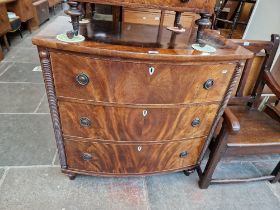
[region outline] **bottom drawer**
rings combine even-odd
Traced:
[[[93,172],[98,174],[109,175],[111,174],[120,175],[147,174],[168,171],[174,171],[195,165],[205,140],[204,138],[198,138],[196,139],[188,140],[180,142],[162,143],[149,144],[145,143],[132,144],[112,143],[89,142],[78,140],[65,140],[65,149],[68,167],[70,169]]]

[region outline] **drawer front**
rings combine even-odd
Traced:
[[[174,140],[204,136],[208,135],[211,126],[218,108],[218,105],[193,106],[188,108],[126,108],[88,105],[84,104],[65,102],[59,102],[59,107],[62,124],[63,135],[115,141],[151,141]]]
[[[181,169],[186,167],[195,165],[204,143],[204,139],[195,139],[182,142],[163,144],[114,144],[65,140],[65,148],[68,167],[71,169],[81,170],[94,172],[102,174],[132,174],[149,173]]]
[[[128,23],[144,24],[153,25],[159,25],[160,23],[161,13],[160,11],[156,12],[151,12],[135,10],[125,9],[123,18],[124,16],[123,22]],[[192,26],[194,19],[195,16],[188,13],[187,12],[186,16],[184,12],[181,18],[181,23],[184,27],[188,28]],[[164,17],[164,20],[163,25],[166,26],[173,26],[175,18],[175,12],[174,14],[170,13],[166,13]]]
[[[53,72],[57,96],[70,97],[80,99],[91,100],[101,102],[143,104],[158,104],[197,103],[209,101],[221,101],[225,93],[227,86],[234,71],[235,64],[199,65],[187,65],[149,64],[115,61],[91,59],[86,57],[71,55],[71,61],[69,54],[51,53]],[[205,87],[206,82],[209,86]]]

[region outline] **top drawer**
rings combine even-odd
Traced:
[[[235,68],[235,64],[195,65],[150,64],[93,59],[86,57],[71,55],[71,61],[69,54],[51,53],[53,73],[57,96],[59,96],[103,102],[129,104],[178,104],[197,103],[211,101],[221,101],[224,95]]]

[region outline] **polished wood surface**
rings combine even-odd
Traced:
[[[212,101],[220,101],[224,95],[228,84],[234,71],[235,64],[192,65],[142,63],[96,59],[73,55],[57,53],[51,53],[54,77],[58,97],[63,97],[90,100],[98,102],[105,102],[127,104],[175,104],[198,103]],[[84,72],[89,77],[89,83],[84,86],[80,85],[75,81],[76,76]],[[214,80],[214,85],[208,89],[204,89],[204,83],[210,79]],[[151,76],[149,68],[154,68],[154,72]],[[70,55],[73,61],[69,60]]]
[[[203,136],[207,136],[218,108],[218,104],[209,105],[193,106],[186,108],[137,108],[117,107],[99,106],[65,102],[60,102],[59,105],[60,113],[62,121],[62,128],[64,135],[71,136],[83,137],[102,140],[121,141],[162,141],[179,140]],[[91,125],[87,127],[80,125],[80,118],[85,117],[91,121]],[[198,117],[201,121],[199,125],[194,127],[191,123]],[[146,117],[142,114],[147,112]]]
[[[186,2],[179,0],[163,0],[165,1],[157,0],[121,0],[123,1],[115,0],[77,0],[77,2],[84,2],[102,4],[107,4],[111,5],[124,6],[134,8],[139,8],[164,9],[174,11],[189,11],[199,13],[213,13],[216,2],[216,0],[198,0],[184,1]]]
[[[200,164],[211,139],[217,123],[222,115],[230,97],[237,79],[241,72],[241,63],[252,57],[252,53],[228,40],[222,38],[217,33],[210,30],[206,31],[204,35],[207,43],[217,48],[217,52],[206,54],[192,49],[191,45],[196,42],[196,28],[187,28],[185,33],[175,34],[163,27],[149,25],[100,21],[94,21],[86,25],[81,24],[80,31],[86,38],[84,42],[73,44],[61,42],[56,39],[56,35],[72,29],[67,17],[60,17],[33,38],[33,43],[38,45],[56,137],[62,167],[72,180],[78,174],[102,175],[106,176],[141,175],[183,170],[192,170]]]
[[[145,143],[131,144],[101,143],[81,141],[76,139],[70,140],[65,140],[65,148],[67,156],[67,161],[70,169],[92,172],[101,175],[111,174],[118,175],[127,175],[148,174],[166,171],[182,170],[187,167],[195,165],[203,145],[204,139],[202,138],[180,142],[149,144]],[[84,160],[82,156],[86,153],[92,156],[92,160]],[[186,157],[180,157],[181,152],[187,152]]]
[[[43,47],[66,51],[89,54],[93,54],[97,56],[114,57],[128,59],[159,61],[172,62],[208,62],[219,61],[223,62],[236,61],[247,59],[253,56],[253,53],[220,36],[216,33],[210,30],[205,32],[206,43],[217,48],[217,52],[204,56],[206,54],[192,49],[191,45],[195,42],[196,32],[195,28],[188,28],[185,33],[175,34],[165,28],[160,28],[156,26],[137,24],[119,24],[116,26],[113,22],[97,21],[80,27],[81,32],[88,40],[83,42],[74,44],[65,43],[57,40],[56,36],[72,29],[72,26],[69,22],[69,17],[58,17],[54,22],[43,29],[32,40],[33,44]]]

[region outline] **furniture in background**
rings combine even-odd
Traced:
[[[7,40],[6,33],[11,30],[11,25],[10,27],[9,19],[7,13],[6,4],[5,6],[6,1],[1,1],[0,4],[0,38],[3,37],[4,43],[6,48],[9,49],[9,45]],[[4,58],[4,54],[0,41],[0,61]]]
[[[62,9],[62,0],[48,0],[48,4],[50,9],[52,9],[53,13],[54,14],[55,14],[55,10],[57,5],[60,4]]]
[[[122,1],[108,0],[103,3],[134,8],[138,7],[152,9],[176,11],[176,20],[171,26],[180,23],[180,12],[201,12],[201,19],[197,20],[198,28],[192,27],[186,28],[186,32],[178,33],[169,30],[160,23],[160,26],[120,22],[91,20],[95,23],[79,23],[79,2],[69,2],[71,8],[67,12],[72,18],[72,28],[67,17],[59,17],[33,38],[33,44],[37,45],[41,63],[56,139],[62,171],[72,179],[78,174],[105,176],[131,176],[183,171],[188,175],[199,166],[206,151],[218,122],[221,117],[230,97],[237,79],[240,75],[242,64],[254,55],[249,51],[222,37],[214,31],[205,29],[209,24],[211,15],[205,13],[212,13],[216,0],[184,1],[154,1],[128,0]],[[73,29],[73,33],[80,32],[87,40],[76,44],[64,44],[55,37],[59,35]],[[216,52],[207,54],[192,49],[193,43],[208,44],[217,48]],[[96,3],[101,3],[101,1],[88,0],[81,2]]]
[[[34,16],[33,9],[32,0],[17,0],[6,4],[7,6],[8,11],[14,12],[16,15],[20,17],[21,22],[23,22],[27,23],[28,29],[31,33],[32,29],[31,24],[31,20]]]
[[[175,20],[175,12],[171,11],[167,11],[163,10],[164,11],[153,9],[146,9],[128,8],[124,7],[122,13],[122,21],[128,23],[148,24],[151,25],[160,25],[160,21],[162,21],[163,26],[172,26]],[[186,12],[182,14],[181,21],[181,25],[186,28],[191,28],[194,23],[195,20],[200,18],[199,17],[196,13]]]
[[[235,40],[236,43],[245,46],[256,54],[265,49],[266,54],[265,59],[261,67],[261,70],[255,82],[254,88],[250,96],[243,95],[242,90],[248,78],[248,72],[252,64],[252,59],[248,61],[241,78],[236,96],[231,99],[231,105],[227,107],[225,113],[224,111],[222,126],[220,132],[214,140],[206,167],[203,173],[199,170],[200,179],[199,184],[201,188],[206,189],[210,184],[217,183],[232,183],[265,180],[270,180],[272,183],[280,181],[280,161],[278,164],[270,175],[255,178],[241,179],[211,179],[217,165],[222,157],[227,155],[231,156],[250,155],[276,154],[280,154],[280,112],[276,109],[275,105],[277,105],[280,98],[280,86],[275,79],[270,71],[277,50],[279,45],[279,35],[272,35],[271,41],[261,41]],[[262,92],[265,85],[267,85],[276,96],[277,100],[274,105],[267,103],[262,111],[258,110],[259,105]]]
[[[48,20],[49,20],[50,17],[49,12],[49,5],[48,0],[33,0],[33,8],[34,18],[32,18],[31,22],[31,26],[32,30],[39,28],[39,26]]]
[[[232,36],[237,27],[238,24],[245,25],[247,25],[247,21],[240,21],[240,17],[242,13],[245,3],[250,3],[254,5],[256,2],[256,0],[222,0],[222,2],[218,8],[216,12],[216,17],[214,23],[214,28],[217,29],[217,26],[219,22],[223,22],[230,25],[230,31],[228,35],[228,38],[232,38]],[[220,15],[223,15],[223,11],[225,7],[229,1],[237,1],[238,3],[236,8],[232,16],[228,19],[226,19]],[[253,10],[254,6],[252,6],[251,8],[251,12]]]
[[[21,37],[22,38],[23,38],[21,30],[21,21],[19,17],[17,16],[13,18],[9,18],[9,20],[11,27],[11,31],[10,29],[9,33],[14,33],[19,32],[19,33]],[[10,40],[9,43],[10,45]]]

